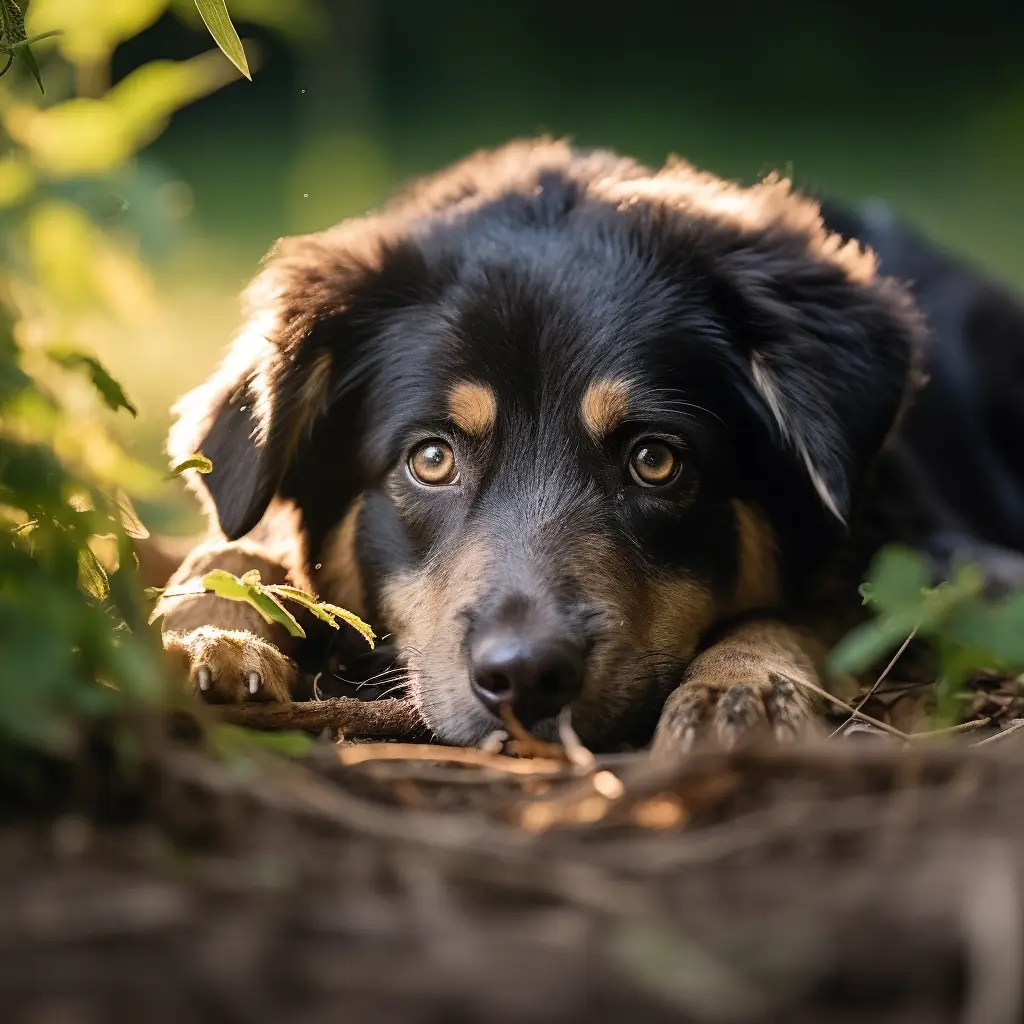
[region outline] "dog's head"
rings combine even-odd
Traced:
[[[851,519],[867,467],[878,451],[906,394],[919,327],[912,305],[895,283],[876,277],[873,256],[824,232],[816,207],[776,179],[742,189],[675,163],[656,173],[614,156],[541,141],[476,156],[401,197],[381,213],[311,236],[285,241],[249,292],[249,323],[219,372],[185,401],[171,447],[179,454],[201,447],[215,465],[203,482],[225,535],[238,538],[256,525],[274,494],[295,500],[306,522],[310,555],[324,596],[353,605],[391,635],[410,667],[412,693],[434,733],[450,742],[474,742],[492,728],[502,700],[543,731],[567,703],[580,734],[593,743],[611,742],[647,725],[711,625],[726,616],[782,603]]]

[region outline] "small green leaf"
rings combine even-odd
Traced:
[[[38,64],[27,41],[22,41],[12,47],[12,51],[28,70],[32,75],[40,89],[41,93],[45,93],[45,91]]]
[[[135,539],[147,539],[150,535],[149,531],[141,521],[128,496],[123,490],[117,488],[116,495],[117,503],[123,528],[128,537]]]
[[[87,545],[83,545],[78,552],[78,561],[79,581],[82,587],[97,600],[106,600],[109,595],[109,582],[107,574],[93,552]]]
[[[924,557],[917,552],[901,547],[890,547],[883,550],[872,565],[868,583],[860,590],[866,600],[885,610],[894,610],[921,603],[923,590],[930,584],[930,574]]]
[[[10,48],[27,38],[26,33],[23,14],[18,4],[13,0],[0,0],[0,32]]]
[[[336,620],[340,619],[358,631],[372,648],[376,638],[375,633],[369,625],[353,613],[336,605],[318,601],[314,596],[296,588],[283,585],[270,585],[266,589],[271,592],[301,605],[319,619],[336,629],[340,628]]]
[[[223,598],[249,604],[269,623],[278,623],[284,626],[292,636],[304,637],[305,633],[297,621],[272,594],[268,593],[259,583],[245,582],[224,570],[213,570],[199,580],[202,587]]]
[[[225,0],[195,0],[196,5],[205,24],[218,46],[245,77],[251,81],[251,76],[243,46],[229,16]]]
[[[184,459],[170,465],[169,470],[170,477],[178,476],[188,470],[193,469],[202,474],[208,474],[212,472],[213,468],[212,461],[200,452],[197,452],[190,455]]]
[[[218,596],[231,600],[240,601],[248,601],[249,587],[232,574],[225,570],[215,569],[206,574],[200,581],[201,586],[206,590],[210,591]]]
[[[114,411],[124,407],[133,417],[137,417],[137,410],[128,399],[121,385],[111,376],[97,359],[84,353],[70,350],[51,350],[48,354],[53,361],[67,370],[82,370],[86,372],[107,406]]]

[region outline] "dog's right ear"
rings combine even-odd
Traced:
[[[228,539],[238,539],[257,526],[282,480],[300,441],[327,406],[331,386],[333,349],[347,303],[355,267],[348,241],[337,229],[322,234],[285,240],[278,245],[276,256],[245,293],[247,323],[217,370],[205,382],[182,398],[174,409],[176,421],[169,435],[168,453],[177,462],[198,451],[211,460],[214,469],[207,475],[189,469],[185,478]]]

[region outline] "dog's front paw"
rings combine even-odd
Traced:
[[[166,632],[163,637],[164,650],[176,668],[186,674],[189,688],[208,703],[239,703],[247,701],[290,701],[293,686],[297,677],[297,669],[294,663],[271,644],[248,631],[223,629],[211,626],[203,626],[186,633]]]
[[[751,673],[751,677],[725,680],[696,676],[683,683],[666,701],[653,742],[653,753],[658,756],[689,750],[700,742],[730,749],[747,742],[769,736],[786,744],[816,731],[817,722],[812,702],[796,680],[774,673],[765,673],[762,677]]]

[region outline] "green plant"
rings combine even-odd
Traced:
[[[96,721],[120,722],[131,708],[172,705],[183,698],[166,676],[157,632],[148,624],[150,603],[142,591],[132,541],[146,534],[126,490],[142,493],[160,476],[132,459],[111,439],[103,409],[135,416],[134,404],[89,349],[88,336],[111,317],[129,317],[150,286],[126,217],[111,231],[90,205],[91,198],[120,193],[133,183],[135,153],[161,131],[172,112],[226,83],[233,74],[222,58],[206,55],[183,62],[158,61],[136,69],[110,89],[104,84],[114,46],[151,23],[169,4],[163,0],[125,0],[113,5],[86,5],[74,0],[36,0],[28,20],[50,20],[62,29],[56,45],[76,74],[80,95],[59,97],[45,107],[15,89],[0,94],[0,221],[4,230],[0,247],[0,771],[17,762],[7,751],[28,747],[64,756],[74,753]],[[42,85],[30,43],[56,35],[48,30],[29,37],[15,0],[0,0],[0,48],[11,61],[18,56]],[[249,67],[222,5],[201,0],[197,4],[218,42],[245,74]],[[238,748],[237,734],[217,740],[224,749]]]
[[[975,565],[960,565],[951,580],[932,587],[931,572],[923,554],[896,545],[879,553],[861,590],[864,603],[872,609],[874,617],[848,634],[831,653],[830,668],[834,673],[860,673],[897,649],[911,635],[927,642],[936,651],[938,667],[936,717],[940,726],[956,724],[961,718],[966,697],[964,684],[980,670],[1001,669],[1010,672],[1024,672],[1024,591],[993,602],[983,596],[983,575]]]

